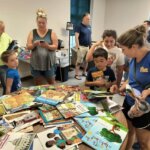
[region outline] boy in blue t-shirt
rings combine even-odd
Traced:
[[[89,87],[93,90],[108,90],[112,85],[116,83],[116,80],[115,75],[112,69],[109,67],[107,65],[108,54],[106,50],[102,48],[98,48],[94,51],[93,56],[93,58],[95,66],[96,67],[91,68],[88,72],[88,73],[85,83],[86,86],[91,86]]]
[[[14,92],[20,89],[21,87],[21,82],[19,74],[17,69],[18,65],[18,61],[17,52],[12,50],[13,51],[6,51],[2,53],[1,58],[2,60],[8,67],[6,74],[6,93],[4,94],[10,94],[8,93]]]

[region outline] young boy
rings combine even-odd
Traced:
[[[18,65],[18,61],[17,52],[12,50],[13,51],[6,51],[2,53],[1,58],[2,60],[8,67],[6,74],[6,93],[4,94],[9,94],[9,93],[17,91],[20,87],[21,89],[21,82],[19,74],[17,69]]]
[[[86,86],[91,86],[89,87],[93,90],[108,90],[112,85],[116,83],[116,80],[115,75],[113,71],[110,67],[107,66],[108,62],[108,54],[106,50],[102,48],[98,48],[94,51],[93,56],[93,58],[95,66],[96,67],[91,68],[88,72],[88,73],[85,83]]]

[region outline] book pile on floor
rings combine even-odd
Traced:
[[[112,114],[119,111],[123,108],[113,101],[113,99],[118,98],[118,95],[112,95],[105,91],[96,91],[86,90],[78,86],[70,86],[66,85],[52,86],[46,85],[44,86],[35,86],[23,88],[22,90],[17,92],[10,95],[5,95],[0,97],[0,150],[49,150],[47,149],[56,150],[64,149],[69,150],[75,150],[80,149],[80,144],[84,143],[93,149],[100,150],[118,150],[122,144],[127,134],[128,130],[125,126],[118,121]]]

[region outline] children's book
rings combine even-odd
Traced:
[[[62,91],[72,92],[76,92],[81,91],[81,89],[78,85],[59,85],[55,87],[57,89],[55,90]]]
[[[38,133],[37,135],[44,149],[45,150],[49,150],[49,149],[53,150],[68,149],[74,146],[75,145],[77,145],[81,143],[82,142],[81,139],[83,137],[81,131],[73,124],[66,124],[68,125],[63,125],[60,127],[49,128],[48,130]]]
[[[14,127],[13,131],[16,132],[28,127],[33,125],[39,122],[40,122],[41,119],[39,119],[39,115],[35,112],[34,111],[30,113],[22,116],[22,117],[15,118],[15,119],[12,123],[11,121],[11,125]]]
[[[57,109],[52,109],[54,110],[44,111],[39,110],[39,112],[41,116],[45,123],[47,123],[51,121],[63,118],[63,117]]]
[[[6,115],[6,111],[3,104],[0,104],[0,116],[4,115],[5,113]]]
[[[20,132],[16,133],[12,132],[8,134],[5,134],[0,140],[0,150],[29,150],[34,138],[36,134],[30,133],[22,133]]]
[[[33,146],[32,150],[44,150],[44,149],[41,144],[39,138],[35,138],[34,137]]]
[[[100,117],[101,116],[106,116],[105,112],[100,112],[100,110],[98,114],[93,116],[89,113],[88,112],[75,117],[74,118],[75,120],[86,132],[90,130],[91,126],[92,128],[93,126],[97,121]]]
[[[81,100],[81,103],[88,108],[89,107],[97,107],[95,108],[99,111],[107,111],[113,114],[123,109],[121,106],[114,101],[113,101],[108,97],[106,98],[105,98],[99,101],[95,100],[97,101],[87,101]]]
[[[63,100],[67,97],[68,93],[66,92],[61,91],[47,90],[48,91],[44,91],[40,96],[35,99],[36,102],[39,102],[52,105],[54,106],[58,104],[60,102],[65,101]]]
[[[88,112],[88,110],[85,106],[78,102],[74,103],[65,103],[58,105],[57,104],[57,108],[65,118],[68,118],[76,116],[83,113]]]
[[[100,117],[90,130],[86,133],[82,139],[82,141],[89,145],[90,146],[94,149],[99,150],[119,150],[127,134],[128,130],[126,127],[125,127],[114,118],[115,117],[109,116],[104,116]]]
[[[53,126],[57,127],[67,124],[71,124],[75,122],[71,119],[61,119],[59,120],[55,120],[48,123],[44,124],[44,128],[55,127]]]
[[[24,105],[26,108],[26,106],[30,106],[34,99],[34,97],[30,94],[26,92],[23,92],[19,93],[15,95],[6,95],[4,98],[3,96],[1,100],[6,109],[7,111],[8,109],[8,111],[13,109]]]
[[[8,123],[10,123],[14,121],[16,120],[14,119],[17,119],[25,115],[30,113],[30,111],[24,111],[20,112],[11,114],[3,115],[3,119]]]

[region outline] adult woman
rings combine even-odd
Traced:
[[[131,58],[129,65],[129,78],[128,83],[131,87],[136,89],[141,92],[140,101],[146,101],[149,105],[150,103],[150,89],[147,88],[150,83],[150,53],[145,45],[146,33],[146,28],[143,26],[139,26],[135,28],[130,30],[123,34],[119,37],[118,42],[123,52],[127,57]],[[132,97],[127,94],[126,95],[125,100],[123,105],[124,109],[123,111],[127,119],[129,128],[129,137],[127,147],[126,149],[131,149],[134,140],[135,132],[140,145],[140,146],[142,150],[146,150],[150,149],[150,111],[145,113],[141,113],[137,107],[134,107],[136,103],[136,102]],[[111,89],[112,92],[116,91],[116,86],[113,86]],[[129,112],[133,112],[134,117],[132,118],[128,116],[130,116]],[[120,91],[124,90],[121,86]]]
[[[102,36],[103,40],[104,41],[99,41],[92,45],[91,49],[88,52],[86,57],[86,61],[88,61],[88,62],[92,60],[93,60],[93,59],[92,55],[96,47],[102,47],[107,50],[109,55],[108,60],[108,65],[110,65],[114,72],[116,76],[117,81],[117,85],[121,85],[120,84],[122,78],[124,62],[124,55],[122,53],[121,49],[116,46],[116,37],[117,39],[116,31],[112,30],[105,30]]]
[[[58,41],[56,35],[51,29],[47,29],[47,16],[45,12],[43,10],[39,9],[37,12],[37,20],[36,18],[37,24],[37,29],[33,29],[29,34],[27,41],[27,48],[32,51],[31,62],[31,72],[34,78],[36,86],[42,84],[42,76],[44,76],[48,82],[50,84],[54,84],[55,80],[55,50],[56,50],[58,45]]]

